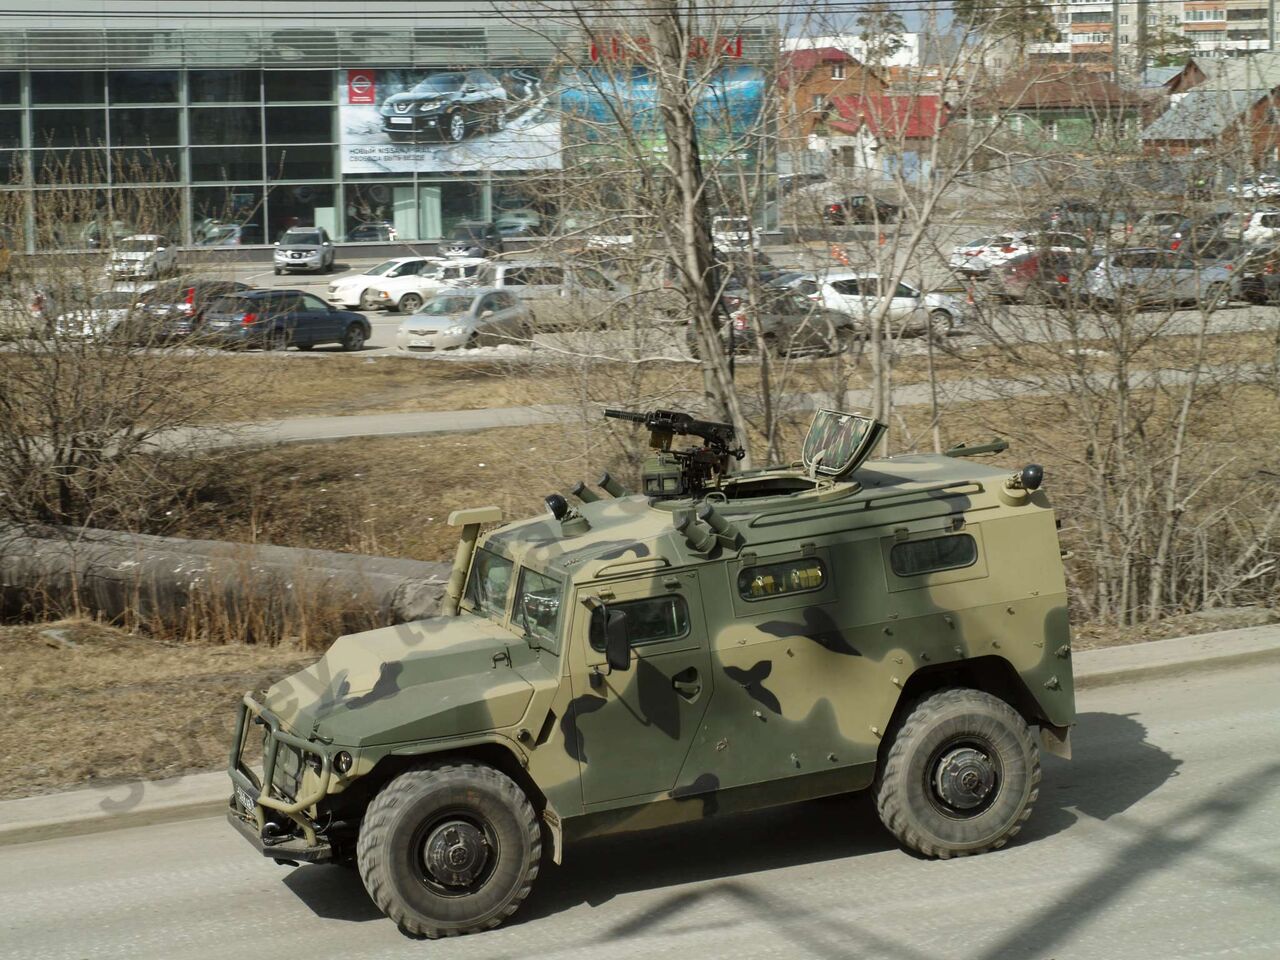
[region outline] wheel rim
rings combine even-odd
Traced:
[[[350,328],[347,334],[346,341],[346,345],[349,350],[357,350],[364,344],[364,336],[362,331],[357,328]]]
[[[500,857],[500,847],[496,831],[485,818],[468,809],[455,809],[442,812],[415,831],[411,844],[419,880],[436,895],[453,898],[470,896],[482,889],[492,876]]]
[[[401,312],[415,312],[421,306],[422,302],[420,298],[415,295],[407,295],[401,300],[400,307]]]
[[[936,337],[944,337],[948,334],[950,326],[950,315],[943,311],[936,311],[930,314],[930,332]]]
[[[457,141],[462,140],[465,135],[465,122],[461,114],[455,113],[450,117],[449,133],[452,140]]]
[[[359,304],[362,310],[372,310],[376,305],[376,296],[370,291],[367,290],[361,294]]]
[[[1003,770],[998,753],[991,744],[982,738],[969,736],[948,741],[935,751],[925,769],[925,792],[934,808],[944,816],[957,820],[968,820],[979,816],[991,807],[1000,793],[1003,780]]]

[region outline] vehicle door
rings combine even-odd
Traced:
[[[913,323],[924,318],[918,316],[923,309],[923,302],[919,291],[905,282],[900,282],[894,287],[889,308],[889,316],[896,326],[904,322]],[[887,286],[889,280],[881,279],[880,283],[881,287]]]
[[[308,332],[300,322],[302,318],[301,294],[294,292],[281,292],[272,294],[259,301],[264,317],[263,333],[269,335],[272,329],[283,329],[291,343],[311,343]]]
[[[1159,268],[1152,280],[1153,287],[1158,283],[1163,286],[1166,292],[1160,299],[1173,300],[1188,300],[1198,298],[1200,290],[1200,279],[1201,265],[1191,258],[1179,251],[1164,251],[1159,256]]]
[[[569,640],[569,668],[574,699],[563,722],[567,748],[579,763],[583,801],[587,806],[672,792],[713,694],[710,651],[696,570],[585,587],[578,593]],[[605,617],[623,613],[631,645],[630,668],[610,671],[604,653]]]
[[[509,312],[504,310],[504,304],[509,294],[491,292],[481,297],[474,307],[477,328],[485,339],[496,337],[507,337],[512,335]]]
[[[594,267],[578,266],[572,270],[568,285],[574,295],[580,299],[581,305],[580,309],[588,326],[597,327],[608,325],[613,316],[613,309],[618,293],[615,283]]]
[[[823,302],[825,306],[846,314],[863,324],[867,321],[866,304],[862,291],[862,279],[857,277],[832,280],[823,285]]]
[[[340,340],[344,331],[342,314],[332,309],[321,298],[309,293],[302,293],[301,298],[299,325],[306,327],[315,343]]]
[[[540,326],[561,329],[573,327],[581,318],[574,315],[581,312],[581,301],[571,296],[565,282],[564,267],[548,265],[533,265],[508,269],[504,286],[512,289],[536,314]]]

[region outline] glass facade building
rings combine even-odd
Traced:
[[[581,43],[548,30],[528,31],[500,18],[465,12],[468,4],[431,4],[432,16],[359,28],[350,19],[330,28],[261,13],[272,4],[217,4],[209,18],[129,19],[130,4],[106,2],[100,29],[85,29],[85,19],[59,29],[59,15],[18,17],[0,41],[0,189],[11,191],[11,244],[34,251],[99,246],[109,233],[134,231],[129,210],[166,210],[168,222],[146,224],[181,244],[251,245],[269,243],[290,226],[322,226],[339,241],[429,241],[444,236],[459,219],[491,219],[500,211],[528,205],[531,179],[558,165],[559,133],[539,110],[540,85],[561,44]],[[454,144],[445,130],[413,138],[392,124],[412,122],[394,115],[391,97],[410,98],[425,80],[453,77],[458,101],[490,86],[502,102],[507,132],[490,130],[478,109]],[[480,148],[506,135],[503,159]],[[431,108],[413,103],[406,110],[421,122]],[[93,211],[71,223],[58,210]],[[239,21],[224,14],[241,5],[247,12]],[[77,190],[83,203],[66,202]]]

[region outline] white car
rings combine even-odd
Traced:
[[[744,251],[750,249],[759,251],[761,247],[760,238],[749,217],[715,217],[712,222],[712,240],[716,249],[724,251]]]
[[[341,278],[330,283],[326,298],[329,303],[348,309],[372,310],[378,306],[377,294],[379,282],[405,276],[415,276],[440,262],[439,258],[419,257],[400,257],[384,261],[360,274]]]
[[[139,301],[145,293],[154,288],[155,284],[139,284],[94,294],[86,307],[60,314],[55,321],[55,329],[60,336],[78,339],[95,340],[105,338],[132,315],[141,312]]]
[[[488,262],[485,258],[433,258],[431,262],[416,274],[404,274],[391,278],[386,278],[373,289],[373,304],[375,308],[404,313],[412,313],[418,310],[441,289],[453,287],[464,287],[473,283],[480,266]]]
[[[1255,246],[1273,242],[1280,237],[1280,211],[1257,211],[1246,216],[1241,234],[1241,239],[1246,246]]]
[[[984,238],[955,248],[949,262],[953,270],[965,277],[984,277],[993,270],[1034,249],[1038,250],[1077,255],[1093,253],[1093,246],[1086,238],[1077,234],[1060,231],[1046,231],[1036,234],[1016,232]]]
[[[145,278],[154,279],[173,272],[177,265],[177,251],[164,236],[154,234],[135,234],[116,241],[105,270],[109,277]]]
[[[820,278],[811,278],[798,284],[796,290],[827,308],[851,317],[864,327],[887,293],[890,298],[887,320],[896,327],[892,332],[947,334],[970,319],[972,311],[967,302],[943,293],[925,292],[907,283],[899,281],[890,292],[885,289],[888,282],[875,273],[844,272],[828,274]]]
[[[1261,174],[1253,178],[1241,181],[1237,184],[1229,185],[1226,189],[1228,193],[1241,199],[1272,199],[1280,196],[1280,178],[1266,174]]]

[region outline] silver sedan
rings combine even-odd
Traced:
[[[471,348],[501,343],[531,343],[534,318],[532,310],[509,290],[485,288],[475,289],[457,289],[441,290],[419,310],[401,323],[396,335],[396,345],[401,350],[412,352],[427,352],[459,348]]]

